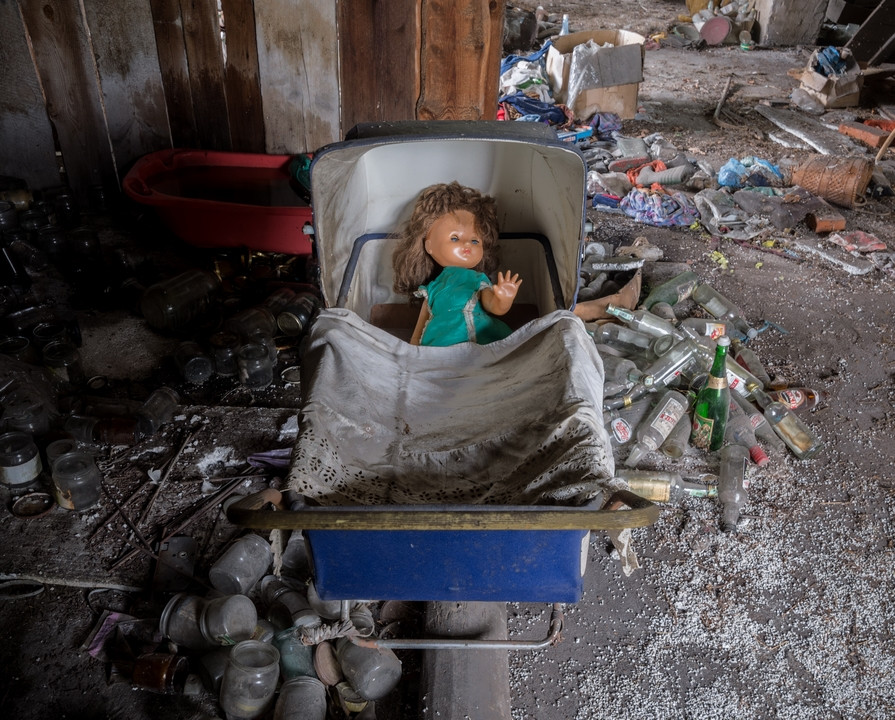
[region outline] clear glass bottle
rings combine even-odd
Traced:
[[[735,530],[741,509],[746,501],[746,490],[748,486],[746,479],[746,468],[748,460],[748,451],[742,445],[733,444],[724,446],[721,452],[718,488],[718,498],[721,505],[722,516],[721,521],[721,530],[725,532],[731,532]]]
[[[769,375],[755,352],[740,340],[734,339],[731,345],[731,352],[733,359],[761,382],[763,387],[769,386],[771,382]]]
[[[694,340],[684,339],[677,342],[665,353],[644,369],[644,384],[656,386],[667,386],[676,381],[684,370],[693,363],[697,353],[698,347]]]
[[[728,335],[732,337],[734,330],[746,339],[754,337],[758,334],[757,330],[748,325],[740,308],[710,285],[704,282],[697,285],[692,292],[692,299],[695,301],[715,318],[724,320],[728,328]]]
[[[639,307],[651,311],[653,306],[660,301],[672,306],[690,297],[695,287],[700,281],[699,275],[691,271],[686,271],[649,290],[650,291]]]
[[[676,504],[686,497],[716,497],[718,493],[717,486],[685,481],[679,473],[671,471],[641,470],[626,468],[618,468],[615,476],[627,482],[632,492],[653,502],[668,503]]]
[[[52,467],[52,477],[57,504],[64,509],[78,511],[90,508],[99,502],[101,494],[101,477],[93,457],[86,452],[76,451],[58,457]]]
[[[644,333],[638,332],[618,323],[609,322],[601,325],[594,331],[594,339],[596,344],[605,344],[619,349],[628,353],[635,352],[642,352],[650,349],[653,337]]]
[[[651,409],[642,422],[637,426],[636,433],[637,441],[624,463],[627,467],[636,467],[647,454],[656,450],[663,443],[679,420],[685,415],[688,404],[687,400],[682,394],[669,389],[661,398],[655,407]]]
[[[213,587],[227,594],[246,594],[264,576],[272,561],[272,550],[270,544],[257,534],[248,533],[235,540],[214,563],[209,571],[209,581]]]
[[[748,449],[751,460],[760,467],[766,465],[770,459],[758,443],[753,427],[749,418],[734,398],[730,398],[729,413],[725,437],[725,442],[741,445]]]
[[[757,440],[776,452],[782,453],[786,451],[786,446],[776,432],[774,431],[762,412],[743,396],[737,393],[731,393],[732,397],[744,412],[748,418],[755,434]]]
[[[175,332],[183,329],[207,313],[220,287],[218,277],[213,273],[197,269],[193,269],[155,284],[147,288],[140,301],[141,313],[151,327],[162,332]]]
[[[653,304],[650,310],[653,314],[675,325],[676,325],[678,320],[672,305],[669,304],[663,301],[660,301]]]
[[[656,395],[649,395],[634,402],[626,407],[608,411],[604,416],[604,422],[610,438],[610,444],[614,447],[619,447],[627,444],[635,438],[636,427],[640,424],[648,412],[655,404]]]
[[[254,720],[265,715],[274,698],[279,675],[279,651],[273,645],[255,640],[245,640],[235,645],[231,651],[228,663],[223,675],[219,700],[227,720]]]
[[[643,379],[644,374],[631,359],[615,356],[607,355],[602,357],[604,369],[604,382],[608,384],[613,383],[628,385],[635,383]]]
[[[713,340],[727,334],[726,324],[717,320],[712,320],[704,318],[692,317],[681,319],[678,325],[678,329],[683,332],[689,337],[707,337]]]
[[[758,404],[762,408],[765,418],[774,430],[794,454],[800,459],[807,459],[815,455],[821,447],[821,443],[819,439],[807,425],[791,410],[785,404],[774,400],[760,388],[753,387],[752,394]]]
[[[689,448],[689,440],[692,427],[692,420],[689,412],[685,412],[664,441],[659,448],[660,452],[669,457],[676,459],[684,456]],[[691,398],[687,395],[688,402],[691,402]]]
[[[768,391],[768,395],[773,400],[781,402],[791,410],[799,414],[803,414],[815,408],[827,396],[824,392],[805,387],[794,387],[778,390]]]
[[[629,310],[609,303],[605,310],[607,314],[617,318],[628,325],[632,329],[651,336],[671,335],[675,337],[682,338],[681,334],[672,323],[646,310]]]
[[[714,360],[705,385],[699,390],[694,404],[691,443],[696,447],[713,451],[720,450],[722,446],[729,412],[730,392],[727,381],[726,366],[727,353],[730,341],[726,335],[718,339]]]

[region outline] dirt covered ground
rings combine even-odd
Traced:
[[[568,608],[561,642],[548,650],[510,655],[513,718],[557,720],[680,718],[883,719],[895,715],[892,645],[893,609],[893,411],[892,276],[878,267],[861,276],[797,247],[818,237],[803,225],[766,236],[767,245],[719,240],[697,229],[658,229],[619,215],[593,210],[594,240],[625,246],[641,235],[663,251],[663,258],[643,268],[649,285],[689,268],[739,305],[752,325],[767,328],[750,344],[776,382],[825,392],[823,403],[803,417],[824,444],[816,458],[801,462],[790,453],[773,453],[766,468],[750,467],[748,500],[736,533],[720,533],[718,503],[700,498],[665,506],[657,524],[633,533],[641,568],[626,577],[602,534],[593,535],[583,599]],[[52,512],[34,521],[3,515],[0,574],[47,581],[39,595],[4,598],[0,631],[5,676],[0,683],[0,707],[8,718],[117,718],[194,719],[222,716],[211,693],[168,696],[135,690],[83,647],[103,609],[118,610],[154,624],[166,596],[132,591],[150,585],[153,565],[144,552],[110,570],[129,550],[124,523],[100,529],[115,506],[106,498],[97,509],[83,513]],[[738,45],[704,49],[661,47],[647,50],[638,119],[623,123],[623,135],[660,134],[683,151],[718,168],[727,160],[752,155],[775,163],[811,152],[773,141],[780,130],[753,110],[760,101],[784,102],[797,83],[787,71],[805,66],[812,47],[740,50]],[[130,449],[117,448],[101,467],[121,502],[184,446],[146,521],[152,527],[177,521],[238,475],[250,475],[237,489],[244,493],[265,486],[270,474],[247,464],[250,453],[288,446],[294,439],[293,411],[299,391],[279,380],[270,390],[252,394],[223,382],[186,394],[183,409],[160,434]],[[87,372],[111,376],[137,396],[174,377],[167,355],[173,344],[120,314],[80,313]],[[685,9],[683,2],[620,0],[545,5],[550,13],[569,13],[573,29],[626,28],[648,36],[667,29]],[[189,528],[201,547],[196,573],[200,579],[219,550],[238,532],[214,506]],[[843,212],[849,229],[873,233],[895,251],[892,197],[882,197]],[[516,637],[540,638],[545,634],[550,609],[541,605],[510,604],[510,631]],[[654,453],[642,467],[677,471],[686,476],[717,471],[717,459],[693,449],[677,461]],[[405,653],[408,679],[377,712],[379,718],[414,717],[416,659]],[[728,78],[731,82],[726,107],[742,122],[722,129],[710,121]],[[147,220],[134,231],[163,254],[173,251]],[[820,120],[828,125],[871,113],[869,107],[827,113]],[[101,231],[105,243],[123,242],[118,224],[109,222]],[[293,350],[285,350],[278,369],[298,361]],[[678,308],[680,316],[699,312],[690,300]],[[142,504],[158,487],[149,482],[142,492]]]

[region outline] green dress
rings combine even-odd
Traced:
[[[508,337],[512,331],[505,323],[488,313],[480,303],[480,290],[493,286],[484,273],[461,267],[445,267],[435,280],[419,288],[417,295],[426,299],[431,316],[424,329],[420,344],[432,346],[447,346],[465,342],[486,344]]]

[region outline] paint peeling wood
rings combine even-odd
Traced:
[[[183,23],[183,34],[189,67],[189,76],[194,113],[201,149],[228,150],[232,148],[224,83],[224,67],[219,22],[215,0],[180,0]]]
[[[158,57],[165,97],[169,125],[173,147],[198,147],[198,135],[192,102],[188,63],[183,34],[179,0],[149,0],[153,23]]]
[[[0,174],[23,178],[32,190],[58,185],[60,180],[52,134],[36,72],[26,40],[25,31],[17,4],[13,2],[0,2],[0,66],[3,70],[4,79],[0,84]]]
[[[265,152],[265,134],[260,84],[253,0],[222,0],[226,40],[225,85],[232,146],[234,150],[245,152]]]
[[[345,0],[339,3],[340,71],[343,134],[359,122],[414,120],[420,89],[420,28],[421,0],[395,0],[385,3],[375,0]]]
[[[67,175],[80,200],[86,204],[88,187],[101,183],[105,187],[117,187],[117,179],[97,82],[96,70],[79,4],[64,0],[43,0],[38,3],[24,3],[20,4],[26,31],[32,43],[35,64],[46,99],[47,114],[55,130]]]
[[[84,0],[84,7],[92,42],[92,47],[98,71],[109,135],[120,180],[135,161],[144,154],[171,147],[171,136],[165,111],[165,100],[149,4],[144,0],[119,0],[113,3],[106,0]]]
[[[323,145],[340,139],[338,65],[338,51],[336,25],[336,3],[311,0],[267,0],[255,4],[256,28],[266,136],[266,152],[271,153],[296,153],[315,150]]]
[[[421,76],[421,95],[417,107],[417,117],[424,120],[461,119],[473,120],[494,119],[497,110],[496,106],[504,15],[504,3],[486,0],[424,0],[422,13]]]

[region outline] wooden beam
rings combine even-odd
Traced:
[[[885,62],[895,47],[895,0],[882,0],[844,47],[850,50],[857,61],[873,65]]]
[[[225,29],[225,87],[232,145],[233,149],[242,152],[265,152],[265,134],[255,26],[254,7],[252,0],[221,0]]]
[[[183,33],[179,0],[149,0],[152,16],[160,68],[173,147],[197,147],[198,135],[192,100],[188,61]]]

